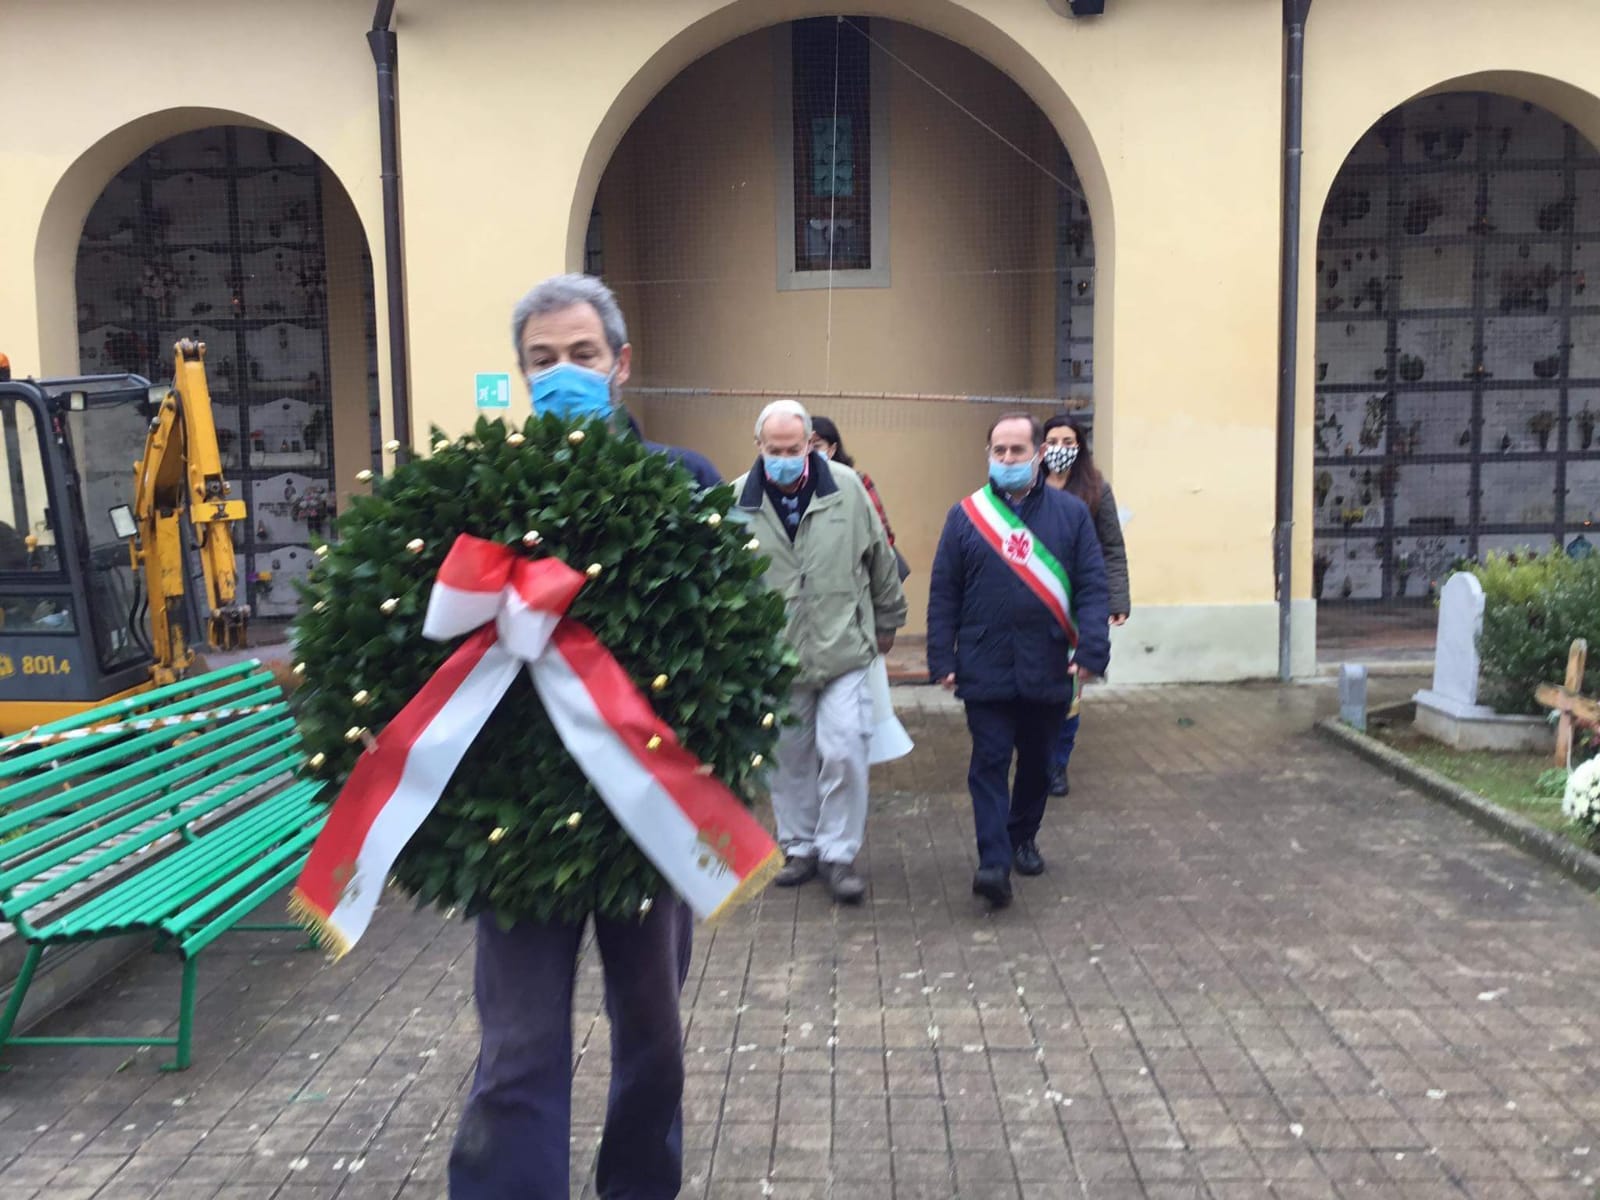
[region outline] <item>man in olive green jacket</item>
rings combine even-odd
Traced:
[[[855,472],[810,450],[811,418],[795,401],[776,401],[763,410],[754,428],[761,456],[750,471],[736,482],[737,507],[771,561],[765,581],[785,597],[788,615],[787,638],[799,656],[800,668],[791,698],[791,722],[781,730],[771,791],[786,864],[775,883],[795,887],[822,873],[836,901],[858,903],[867,890],[853,864],[865,834],[872,705],[866,676],[875,656],[889,651],[907,610],[892,548],[873,504]]]

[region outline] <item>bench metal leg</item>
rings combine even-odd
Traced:
[[[8,1042],[15,1022],[19,1015],[28,989],[44,948],[41,944],[32,944],[29,948],[24,962],[16,979],[4,1014],[0,1016],[0,1051]],[[8,1066],[0,1066],[0,1071],[10,1070]]]
[[[191,1066],[191,1053],[193,1013],[196,986],[197,958],[191,956],[183,961],[178,1034],[176,1040],[176,1055],[173,1062],[160,1065],[162,1071],[185,1071]]]

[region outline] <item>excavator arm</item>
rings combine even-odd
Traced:
[[[174,385],[161,399],[152,418],[142,458],[136,463],[133,513],[137,534],[130,544],[133,569],[143,577],[149,599],[156,684],[182,677],[195,657],[184,635],[183,602],[188,581],[181,525],[186,512],[194,534],[205,584],[201,607],[207,618],[207,643],[213,649],[232,649],[245,645],[249,610],[237,602],[238,584],[231,524],[245,518],[245,502],[231,497],[232,487],[224,478],[204,364],[205,344],[183,339],[174,346]]]

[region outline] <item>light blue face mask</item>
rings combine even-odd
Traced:
[[[527,376],[535,415],[541,417],[551,413],[568,422],[609,417],[613,407],[611,385],[613,376],[568,362],[562,362]]]
[[[798,481],[804,472],[807,460],[805,456],[795,457],[783,457],[764,455],[763,460],[765,473],[771,482],[780,487],[787,487]]]
[[[1026,491],[1034,481],[1037,463],[1031,459],[1019,463],[1003,464],[990,459],[988,468],[990,481],[997,490],[1014,494]]]

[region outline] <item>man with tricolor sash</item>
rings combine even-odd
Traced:
[[[930,674],[964,701],[973,746],[968,779],[973,804],[979,860],[972,891],[1000,908],[1012,899],[1011,871],[1037,876],[1046,868],[1035,842],[1046,808],[1050,745],[1077,686],[1104,673],[1109,660],[1108,595],[1103,558],[1089,509],[1076,496],[1046,486],[1040,468],[1043,438],[1039,422],[1025,414],[1009,414],[996,421],[988,434],[988,483],[949,511],[932,568],[927,629]]]

